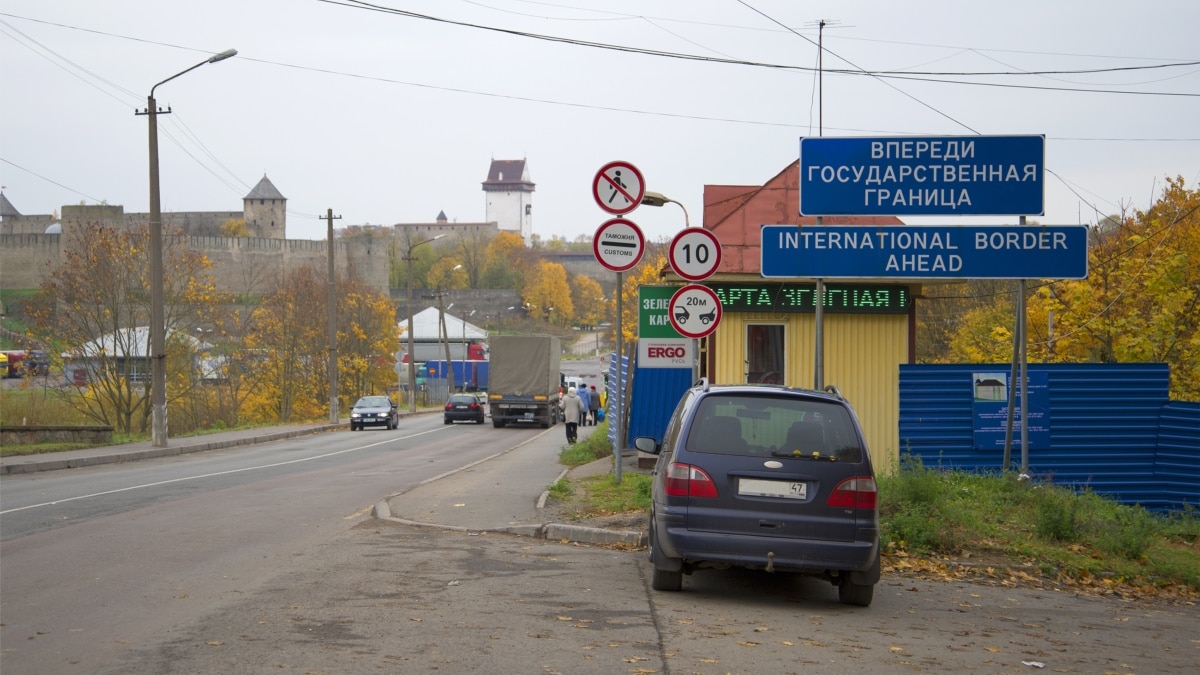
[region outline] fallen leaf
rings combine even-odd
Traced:
[[[759,643],[751,641],[739,641],[738,645],[749,647],[754,647],[759,646]]]
[[[206,642],[207,645],[212,646],[220,646],[224,644],[222,641],[215,640],[211,640]]]

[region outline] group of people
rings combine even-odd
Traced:
[[[593,384],[590,388],[582,387],[577,391],[575,387],[570,387],[560,403],[564,413],[567,441],[574,444],[577,440],[578,426],[596,425],[601,405],[601,396]]]

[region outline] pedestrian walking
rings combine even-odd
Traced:
[[[589,407],[590,405],[589,392],[586,386],[581,386],[577,391],[581,404],[581,410],[579,418],[579,422],[580,426],[587,426],[588,422]]]
[[[588,401],[588,417],[590,418],[592,426],[598,424],[598,412],[601,407],[600,395],[595,386],[591,384]]]
[[[574,387],[570,387],[563,399],[561,405],[564,416],[566,431],[567,442],[573,444],[577,441],[578,421],[582,410],[583,410],[580,399]]]

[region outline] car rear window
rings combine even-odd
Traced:
[[[453,395],[450,399],[451,403],[462,404],[467,404],[476,403],[477,399],[472,395]]]
[[[689,431],[686,446],[687,450],[700,453],[810,458],[857,463],[863,460],[862,446],[848,410],[841,405],[794,396],[767,396],[714,394],[703,398],[699,403]]]

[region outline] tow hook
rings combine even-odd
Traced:
[[[765,571],[769,573],[773,573],[774,571],[773,564],[774,552],[767,552],[767,563]]]

